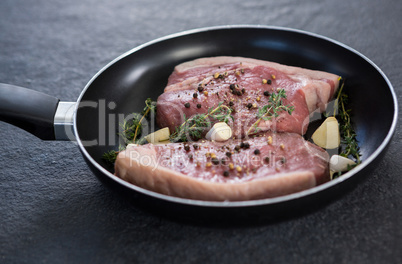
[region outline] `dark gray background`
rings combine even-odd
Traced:
[[[0,122],[0,263],[274,263],[401,263],[402,230],[401,163],[401,141],[400,122],[390,147],[383,160],[356,189],[316,212],[263,225],[244,227],[216,227],[179,223],[152,215],[138,209],[104,187],[88,169],[76,145],[70,142],[44,142],[13,126]],[[342,42],[366,55],[384,71],[393,85],[401,102],[402,90],[402,2],[386,0],[293,1],[267,0],[193,1],[63,0],[0,0],[0,82],[18,85],[53,95],[65,101],[75,101],[85,85],[95,73],[111,60],[134,47],[158,37],[188,29],[227,24],[256,24],[282,26],[300,29],[320,34]]]

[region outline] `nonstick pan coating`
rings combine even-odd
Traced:
[[[86,160],[100,180],[123,195],[125,199],[130,199],[137,205],[155,212],[169,216],[178,215],[185,217],[194,215],[205,218],[214,219],[228,216],[260,218],[272,217],[303,208],[307,210],[321,206],[351,189],[370,170],[375,169],[376,162],[390,141],[395,128],[397,117],[397,102],[392,86],[382,71],[373,63],[363,55],[344,45],[328,38],[297,30],[273,27],[253,26],[226,26],[194,30],[172,35],[144,44],[124,54],[104,67],[87,85],[79,98],[75,120],[75,132],[79,145]],[[118,130],[118,117],[143,110],[145,99],[149,97],[155,100],[162,92],[175,65],[196,58],[222,55],[249,57],[317,70],[327,71],[341,76],[346,79],[346,88],[350,97],[353,120],[362,155],[363,163],[355,169],[330,182],[306,191],[280,197],[255,201],[233,202],[214,202],[198,201],[172,197],[148,191],[125,182],[113,175],[113,168],[109,167],[101,158],[103,153],[112,149],[118,149],[118,141],[115,134]]]

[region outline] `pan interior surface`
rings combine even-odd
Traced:
[[[103,153],[119,147],[119,142],[117,134],[120,120],[134,112],[141,112],[147,97],[156,100],[163,90],[176,64],[202,57],[221,56],[240,56],[272,61],[287,65],[325,71],[340,75],[346,80],[345,87],[349,94],[352,111],[352,118],[361,150],[363,163],[359,166],[366,166],[366,161],[373,161],[372,155],[379,156],[378,149],[383,150],[389,141],[395,127],[397,107],[394,93],[391,85],[383,73],[369,60],[357,52],[341,44],[326,38],[301,31],[281,28],[244,26],[234,26],[203,29],[186,32],[159,39],[143,45],[124,54],[106,66],[89,82],[80,97],[75,120],[76,135],[84,156],[102,173],[125,186],[152,196],[177,202],[190,203],[185,199],[164,196],[124,183],[113,175],[113,169],[102,160]],[[279,202],[300,197],[299,193],[273,199],[254,201],[261,204]],[[193,201],[192,204],[209,205],[227,205],[228,203]],[[320,191],[335,184],[334,181],[319,187]],[[302,193],[306,195],[314,191],[317,187]],[[353,171],[347,174],[353,176]]]

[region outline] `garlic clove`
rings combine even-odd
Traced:
[[[171,143],[170,140],[164,140],[162,141],[161,141],[153,143],[154,144],[166,144]]]
[[[339,147],[340,143],[340,138],[339,125],[337,119],[334,117],[328,117],[317,129],[313,134],[312,137],[313,142],[317,145],[323,148],[328,149],[334,149]]]
[[[166,127],[161,129],[160,129],[146,136],[145,139],[150,143],[156,144],[156,143],[164,141],[169,140],[170,132],[168,127]]]
[[[231,138],[232,134],[232,131],[230,127],[224,122],[219,122],[215,124],[214,125],[214,126],[210,129],[206,135],[206,139],[221,142],[225,141]]]
[[[348,158],[338,155],[333,155],[330,159],[329,164],[330,170],[336,172],[342,172],[347,171],[349,166],[352,166],[356,164],[354,161]]]

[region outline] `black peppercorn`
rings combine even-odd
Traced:
[[[260,154],[260,150],[259,149],[255,149],[254,152],[255,155],[259,155]]]
[[[190,151],[190,147],[187,145],[185,145],[184,148],[186,151]]]
[[[187,108],[190,108],[190,103],[186,102],[188,103],[186,103],[183,105]]]
[[[229,170],[228,172],[227,170],[223,172],[223,176],[227,177],[228,175],[229,177]]]
[[[198,94],[197,93],[193,93],[193,98],[197,98],[198,96]]]
[[[269,96],[270,95],[268,91],[264,91],[264,96]]]
[[[218,165],[219,163],[219,159],[215,158],[212,158],[211,160],[214,165]]]
[[[230,153],[232,152],[226,152],[226,154],[225,152],[226,156],[230,158],[232,154]]]
[[[252,103],[249,103],[245,106],[249,109],[253,108],[252,107]]]
[[[198,104],[196,105],[199,110],[202,106],[201,105],[201,104]]]

